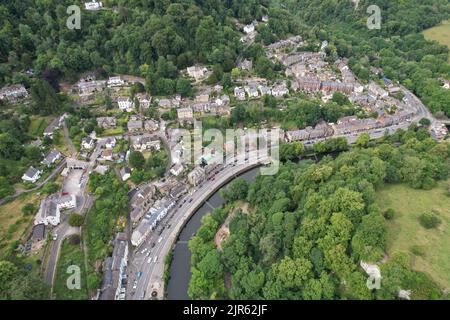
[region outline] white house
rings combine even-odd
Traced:
[[[150,107],[152,101],[152,97],[147,94],[143,93],[138,93],[137,95],[136,93],[136,98],[137,98],[139,102],[139,106],[144,109],[146,109]]]
[[[253,86],[245,86],[244,91],[245,89],[245,91],[248,95],[251,98],[255,98],[259,96],[259,94],[257,88]]]
[[[205,67],[197,66],[191,66],[193,67],[188,67],[187,70],[188,75],[193,78],[197,81],[200,80],[205,77],[208,71],[209,70]]]
[[[40,177],[42,173],[42,171],[33,167],[30,167],[24,174],[22,177],[22,179],[24,182],[28,182],[35,183]]]
[[[98,2],[95,0],[91,1],[93,2],[86,2],[85,5],[85,9],[91,11],[100,10],[103,6],[102,2]]]
[[[110,137],[106,139],[105,146],[107,149],[111,149],[115,147],[117,141],[115,137]]]
[[[280,85],[278,86],[274,86],[276,87],[272,88],[272,95],[275,97],[280,97],[286,95],[284,94],[289,94],[289,92],[288,88],[284,85]]]
[[[177,176],[183,172],[184,168],[180,163],[176,164],[170,169],[170,171],[174,176]]]
[[[244,32],[248,34],[255,31],[255,27],[253,23],[250,24],[245,26],[244,27]]]
[[[53,150],[49,152],[49,153],[44,159],[42,162],[42,164],[49,166],[53,164],[58,160],[61,159],[61,154],[58,150],[54,149]]]
[[[229,96],[227,95],[224,95],[220,96],[216,98],[215,103],[219,106],[221,106],[229,104],[230,100]]]
[[[113,154],[111,149],[104,149],[102,152],[102,159],[108,161],[112,161],[113,159]]]
[[[134,103],[131,98],[127,97],[129,98],[118,98],[117,102],[120,110],[128,112],[132,112],[134,109]]]
[[[83,149],[89,150],[93,148],[94,146],[94,139],[93,139],[89,136],[84,138],[83,137],[81,145]]]
[[[241,87],[235,87],[234,92],[235,97],[239,100],[245,100],[245,98],[246,98],[244,89]]]
[[[120,171],[120,176],[121,174],[122,181],[124,181],[128,180],[131,176],[131,169],[127,167],[123,167]]]
[[[107,84],[110,87],[122,86],[125,85],[125,81],[119,76],[112,76],[114,77],[109,77]]]
[[[57,203],[52,198],[48,197],[43,200],[40,205],[40,208],[34,219],[34,225],[40,224],[57,226],[60,222],[60,210]]]
[[[75,195],[64,195],[66,196],[62,196],[58,199],[56,201],[59,211],[60,210],[75,208],[77,203]]]

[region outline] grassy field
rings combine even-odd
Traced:
[[[450,181],[440,183],[437,187],[429,191],[412,189],[404,185],[395,185],[387,186],[377,193],[376,202],[383,210],[393,208],[396,212],[394,219],[388,222],[388,254],[398,251],[410,252],[412,259],[413,269],[428,273],[438,284],[444,288],[450,288],[450,199],[448,192]],[[424,212],[429,212],[432,211],[439,215],[442,222],[440,226],[436,229],[426,229],[419,224],[418,217]],[[418,255],[411,252],[413,247],[418,248],[422,253]]]
[[[49,123],[50,121],[46,118],[41,117],[37,117],[33,119],[32,118],[31,123],[29,129],[29,134],[35,137],[41,137],[45,129]]]
[[[87,291],[87,282],[84,264],[84,255],[80,244],[71,244],[66,240],[64,240],[61,247],[60,255],[57,267],[56,276],[54,287],[54,293],[57,300],[85,300],[88,298]],[[71,274],[67,273],[68,267],[73,265],[79,267],[81,271],[81,289],[68,289],[67,285],[67,281]]]
[[[120,126],[115,127],[117,128],[106,129],[102,134],[98,135],[99,137],[103,137],[116,135],[120,135],[124,133],[124,128]]]
[[[447,20],[436,26],[432,28],[425,30],[423,33],[426,39],[431,40],[435,40],[444,45],[445,45],[450,48],[450,20]],[[450,61],[450,55],[449,57],[449,63]]]
[[[27,193],[8,203],[0,206],[0,245],[1,243],[0,252],[1,252],[10,244],[20,239],[25,232],[31,227],[31,220],[33,219],[34,215],[25,216],[21,210],[24,205],[28,203],[33,203],[37,212],[39,201],[39,197],[34,193]]]

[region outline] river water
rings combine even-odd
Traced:
[[[174,249],[172,262],[170,268],[170,279],[167,288],[167,295],[169,300],[184,300],[189,299],[187,292],[190,279],[191,279],[191,254],[188,247],[188,242],[200,227],[202,217],[213,210],[213,208],[220,207],[226,202],[220,195],[220,189],[210,197],[205,204],[196,211],[182,230],[176,243]],[[240,175],[244,179],[249,182],[253,182],[259,172],[259,168],[254,168]],[[226,184],[223,188],[227,186]]]

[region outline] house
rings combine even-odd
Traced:
[[[308,77],[303,77],[299,79],[298,84],[299,82],[299,89],[303,91],[312,92],[316,92],[320,90],[321,84],[320,79],[314,76],[306,76]]]
[[[93,2],[86,2],[85,5],[85,9],[90,11],[94,11],[99,10],[101,9],[103,5],[102,2],[98,2],[95,0],[91,1]]]
[[[230,99],[228,95],[223,95],[221,96],[220,96],[215,99],[215,103],[219,106],[228,105],[230,103]]]
[[[302,129],[304,130],[297,130],[287,131],[285,134],[285,138],[286,142],[302,141],[307,140],[309,139],[310,133],[308,130]]]
[[[128,112],[130,112],[134,111],[134,103],[131,98],[128,97],[126,98],[121,97],[117,99],[117,102],[120,110]]]
[[[228,105],[223,105],[211,104],[210,106],[210,110],[211,114],[220,115],[230,115],[231,113],[231,107]]]
[[[188,192],[188,186],[185,184],[181,182],[178,182],[170,191],[170,195],[173,199],[177,199]]]
[[[196,186],[197,186],[205,180],[206,176],[205,171],[204,169],[200,167],[196,167],[195,169],[191,171],[188,175],[188,180],[191,185],[195,187]]]
[[[244,70],[250,71],[252,69],[253,65],[252,61],[250,60],[244,59],[246,60],[244,60],[240,63],[240,67],[243,71]]]
[[[268,22],[269,20],[269,16],[268,15],[264,15],[264,17],[263,15],[261,19],[262,21],[263,22]]]
[[[285,84],[281,85],[278,85],[272,88],[272,92],[271,92],[274,97],[281,97],[287,94],[289,94],[289,91]]]
[[[107,80],[107,85],[110,87],[114,87],[121,86],[125,85],[125,81],[119,76],[112,76],[114,77],[109,77],[108,82]]]
[[[58,160],[61,159],[61,154],[58,150],[54,149],[53,150],[49,152],[42,162],[43,165],[49,166],[53,164]]]
[[[182,165],[183,164],[177,163],[179,164],[175,164],[170,170],[170,174],[171,173],[175,176],[177,176],[183,172],[184,168]]]
[[[139,93],[135,96],[139,102],[139,106],[144,109],[148,109],[151,105],[152,99],[152,97],[145,93]]]
[[[132,222],[134,226],[136,225],[148,210],[150,206],[152,206],[154,202],[153,200],[156,190],[155,186],[152,184],[148,184],[139,187],[139,191],[134,194],[130,201],[130,205],[131,209],[130,216]]]
[[[159,127],[159,123],[153,120],[145,120],[144,123],[144,128],[146,131],[153,132],[157,131]]]
[[[268,87],[263,85],[259,85],[258,88],[258,89],[263,97],[263,95],[271,95],[272,93],[271,94],[271,89]]]
[[[172,104],[171,100],[167,99],[160,99],[158,102],[158,106],[162,108],[171,108]]]
[[[4,100],[6,98],[8,101],[13,102],[17,101],[21,98],[27,97],[28,93],[24,86],[22,85],[12,85],[2,88],[0,91],[0,100]]]
[[[385,98],[388,96],[388,92],[381,87],[376,83],[372,81],[371,81],[368,86],[368,90],[371,95],[375,97],[378,97]]]
[[[161,144],[160,139],[156,136],[140,136],[138,137],[132,137],[132,145],[134,150],[138,150],[142,151],[151,149],[156,150],[160,150],[161,146]]]
[[[255,31],[255,26],[252,22],[251,24],[244,26],[243,31],[247,34],[251,33]]]
[[[257,88],[253,86],[245,86],[244,89],[247,94],[250,98],[255,98],[259,96],[259,94]]]
[[[61,117],[53,120],[45,129],[43,133],[44,137],[47,137],[52,138],[54,130],[59,129],[61,125],[64,120],[63,117]]]
[[[141,120],[129,120],[127,124],[128,131],[131,133],[133,133],[141,131],[143,126],[143,121]]]
[[[40,224],[34,225],[32,230],[32,234],[31,238],[32,244],[31,250],[34,251],[38,250],[43,247],[42,246],[45,241],[45,224],[41,223]]]
[[[131,169],[128,167],[123,167],[120,171],[120,173],[122,181],[124,181],[128,180],[131,176]]]
[[[79,93],[83,96],[92,94],[96,92],[100,92],[104,90],[107,84],[107,80],[94,80],[92,81],[79,81],[77,85]]]
[[[111,149],[104,149],[102,152],[102,156],[101,154],[102,159],[108,161],[112,161],[113,159],[113,154]]]
[[[34,225],[38,225],[40,224],[56,226],[60,223],[60,210],[54,198],[52,197],[47,197],[41,201],[40,208],[34,219]]]
[[[42,173],[42,171],[31,166],[24,174],[22,177],[22,179],[24,182],[28,182],[35,183],[40,177]]]
[[[95,169],[93,170],[96,172],[102,175],[107,174],[105,173],[109,170],[109,166],[105,165],[99,165],[101,164],[97,165]]]
[[[105,146],[107,149],[111,149],[115,147],[117,142],[117,139],[114,137],[108,137],[105,142]]]
[[[245,100],[246,96],[245,94],[245,90],[241,87],[235,87],[234,92],[235,97],[239,100]]]
[[[81,144],[82,148],[88,150],[92,149],[94,147],[95,143],[94,139],[93,139],[89,136],[84,138],[83,137]]]
[[[104,129],[112,128],[116,126],[117,124],[117,122],[115,118],[113,117],[98,117],[96,119],[98,126]]]
[[[77,203],[76,196],[74,195],[65,195],[63,196],[62,196],[56,200],[56,203],[59,209],[59,210],[70,209],[75,208]]]
[[[205,67],[198,66],[196,65],[197,66],[188,67],[187,70],[188,75],[193,78],[197,81],[201,80],[203,78],[207,75],[208,71],[209,70]]]
[[[193,119],[193,111],[191,107],[187,107],[185,108],[181,108],[177,110],[178,119],[181,120],[189,119]]]
[[[209,95],[207,94],[200,94],[195,97],[195,102],[198,103],[207,103],[209,100]]]

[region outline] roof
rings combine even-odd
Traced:
[[[45,232],[45,226],[42,222],[41,224],[38,224],[33,227],[32,236],[32,240],[33,242],[42,240],[43,238],[44,240]]]
[[[45,158],[44,157],[43,163],[47,165],[53,163],[56,159],[60,157],[61,153],[58,150],[54,149],[53,150],[49,152]]]
[[[131,174],[131,169],[128,167],[124,167],[120,170],[120,174],[123,176],[126,174]]]
[[[32,178],[33,177],[38,173],[40,172],[40,170],[35,168],[31,166],[25,173],[25,176]]]

